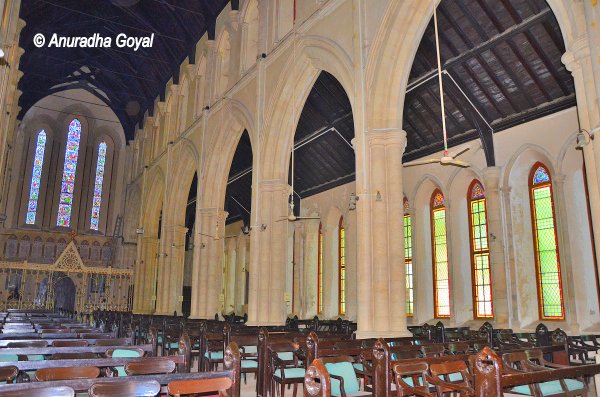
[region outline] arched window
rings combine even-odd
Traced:
[[[65,152],[64,163],[60,197],[57,220],[57,226],[69,227],[71,218],[77,164],[79,148],[81,129],[81,124],[79,120],[74,119],[70,122]]]
[[[100,211],[102,196],[102,192],[104,176],[106,158],[107,146],[106,142],[101,142],[98,146],[97,162],[95,176],[94,193],[93,198],[90,224],[90,228],[94,230],[98,230],[100,218]]]
[[[406,282],[406,312],[407,316],[413,316],[414,310],[414,298],[413,275],[412,252],[412,218],[409,212],[409,203],[406,197],[404,199],[404,254],[405,260]]]
[[[471,257],[472,267],[472,276],[474,311],[474,318],[489,318],[493,317],[492,293],[491,288],[490,263],[490,258],[487,233],[487,213],[486,200],[483,188],[481,184],[478,180],[473,180],[468,191],[470,238]]]
[[[317,311],[320,315],[323,311],[323,236],[322,225],[320,222],[318,233],[318,269],[317,292]]]
[[[449,275],[448,252],[446,225],[446,211],[443,193],[437,188],[433,193],[431,199],[431,222],[433,262],[434,302],[434,312],[436,318],[446,317],[450,317],[450,298]]]
[[[564,319],[564,309],[558,244],[555,226],[556,222],[552,194],[552,183],[549,171],[543,164],[538,162],[532,168],[529,180],[532,218],[536,267],[536,275],[538,290],[539,311],[541,319]]]
[[[338,298],[339,306],[339,314],[342,315],[346,313],[346,269],[345,246],[345,229],[343,225],[343,217],[341,217],[339,224],[339,233],[338,237],[339,245],[339,284],[338,282],[339,290]]]
[[[34,159],[33,162],[29,198],[26,217],[26,224],[34,225],[36,221],[37,205],[39,197],[41,178],[42,174],[46,141],[46,132],[42,129],[37,136],[37,140]]]

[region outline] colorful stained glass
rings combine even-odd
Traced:
[[[35,156],[33,162],[29,199],[26,217],[26,224],[35,224],[37,209],[37,204],[39,196],[40,183],[43,167],[46,138],[46,134],[44,130],[41,130],[38,134],[35,152]]]
[[[540,301],[540,314],[543,319],[564,319],[564,311],[559,254],[556,235],[554,208],[552,194],[552,187],[547,169],[540,165],[533,173],[531,193],[535,240],[535,252],[536,256],[538,289]]]
[[[338,295],[339,303],[339,314],[345,314],[346,310],[346,273],[345,250],[345,229],[343,225],[343,219],[341,217],[339,227],[339,297]]]
[[[436,192],[433,197],[432,204],[434,208],[440,207],[444,205],[444,198],[443,194],[439,191]]]
[[[435,191],[432,200],[432,226],[433,248],[433,265],[434,287],[434,310],[436,318],[443,317],[450,317],[450,296],[449,273],[448,253],[446,227],[446,209],[444,206],[444,195],[439,191]]]
[[[535,185],[548,182],[550,181],[549,173],[547,171],[543,166],[539,166],[536,170],[533,175],[533,184]]]
[[[322,226],[320,223],[319,227],[318,242],[318,282],[317,289],[318,287],[317,296],[317,302],[318,314],[321,314],[323,311],[323,237]]]
[[[470,193],[469,211],[470,217],[472,266],[474,306],[474,314],[476,318],[489,318],[493,317],[493,311],[490,268],[490,258],[488,242],[487,222],[486,201],[483,189],[479,182],[475,181],[472,186]]]
[[[404,212],[405,214],[408,213],[408,212],[410,208],[408,199],[405,196],[403,202]]]
[[[102,190],[104,175],[104,168],[107,149],[107,145],[105,142],[101,142],[98,147],[98,152],[94,191],[90,224],[90,228],[93,230],[98,230],[99,226],[100,209],[101,203],[102,194]]]
[[[414,312],[414,297],[413,274],[412,251],[412,220],[411,215],[407,214],[404,217],[404,255],[405,259],[406,281],[406,313],[408,316],[412,316]]]
[[[57,221],[57,226],[70,227],[74,188],[80,139],[81,135],[81,124],[79,120],[75,119],[70,122],[66,146],[60,197]]]

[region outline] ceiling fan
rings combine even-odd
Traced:
[[[465,148],[455,153],[449,153],[448,148],[446,122],[444,100],[443,89],[442,72],[439,39],[438,26],[435,0],[433,6],[434,25],[435,35],[436,52],[438,71],[438,81],[439,85],[442,120],[443,139],[444,147],[443,156],[440,158],[435,158],[418,160],[408,163],[402,165],[405,167],[409,167],[421,165],[438,163],[441,165],[451,165],[465,168],[470,166],[470,164],[464,161],[455,158],[461,155],[472,148],[470,147]]]
[[[296,194],[294,190],[294,152],[295,150],[292,144],[291,161],[291,189],[289,197],[289,214],[285,217],[281,217],[280,221],[287,220],[293,222],[297,220],[316,219],[320,219],[320,217],[308,217],[296,216],[294,212],[295,205],[294,202],[294,194]],[[297,196],[301,199],[299,195]]]

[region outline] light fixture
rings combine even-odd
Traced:
[[[244,235],[248,235],[252,229],[252,227],[248,225],[244,225],[241,229],[241,230]]]
[[[351,193],[350,197],[349,208],[347,208],[351,211],[356,210],[357,200],[358,202],[359,198],[355,193]]]
[[[0,59],[3,58],[4,58],[5,54],[5,53],[2,49],[1,47],[0,49]]]
[[[594,134],[589,132],[588,131],[584,129],[580,129],[578,135],[577,133],[576,142],[576,149],[581,150],[591,142],[594,138]]]
[[[138,228],[136,228],[136,234],[139,235],[143,235],[144,233],[144,228],[142,227]]]

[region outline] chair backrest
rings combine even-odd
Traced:
[[[69,387],[63,386],[56,386],[58,387],[39,388],[25,390],[3,392],[1,397],[30,397],[34,395],[37,397],[74,397],[75,394],[73,389]]]
[[[406,363],[398,364],[394,365],[395,381],[398,397],[416,395],[428,397],[433,397],[433,394],[429,392],[430,388],[427,380],[428,364],[425,362],[417,362],[415,363]]]
[[[468,386],[470,386],[469,379],[470,381],[470,377],[467,371],[467,366],[464,361],[460,360],[461,361],[449,361],[441,363],[431,364],[430,367],[430,371],[433,377],[439,377],[446,381],[449,381],[448,375],[457,373],[461,373],[462,378],[462,382],[452,382]]]
[[[3,367],[0,367],[0,382],[3,382],[12,383],[13,380],[17,375],[19,371],[17,367],[13,366],[7,366]]]
[[[46,348],[47,346],[47,342],[43,340],[38,340],[40,341],[35,340],[37,341],[20,341],[10,342],[7,344],[7,348]]]
[[[100,374],[99,368],[95,367],[60,367],[58,368],[46,368],[38,369],[35,374],[37,381],[44,381],[67,380],[76,379],[90,379],[97,378]]]
[[[53,354],[50,358],[50,360],[64,360],[69,359],[67,360],[78,359],[93,359],[97,358],[97,354],[90,352],[81,352],[79,353],[57,353]]]
[[[231,379],[224,377],[219,378],[196,380],[183,380],[173,381],[168,384],[168,390],[169,394],[178,397],[184,395],[200,393],[215,392],[219,392],[219,395],[223,396],[227,395],[227,389],[231,388],[233,383]]]
[[[426,357],[438,357],[444,354],[445,348],[443,344],[432,344],[430,345],[424,345],[421,347],[421,351],[425,358]]]
[[[88,341],[86,340],[58,340],[52,342],[52,346],[55,347],[87,347],[88,345]]]
[[[353,394],[359,392],[360,387],[356,373],[352,364],[354,361],[353,357],[349,356],[339,356],[335,357],[320,357],[321,361],[331,376],[337,376],[342,378],[344,382],[344,390],[346,394]],[[331,380],[331,396],[336,395],[337,396],[342,395],[341,390],[341,385],[339,380],[332,377]]]
[[[503,354],[502,359],[503,362],[506,367],[515,369],[520,370],[526,370],[526,361],[529,359],[524,351],[520,351],[516,352],[507,353]]]
[[[448,344],[448,350],[449,350],[451,354],[466,354],[468,353],[470,348],[468,343],[464,342],[453,342]]]
[[[160,383],[155,380],[151,380],[147,381],[126,381],[115,383],[109,383],[107,382],[103,383],[100,381],[91,386],[88,391],[89,396],[96,397],[128,396],[147,397],[155,397],[160,391],[161,387]]]
[[[130,339],[126,338],[119,338],[115,339],[113,338],[111,339],[97,339],[96,341],[96,345],[99,346],[119,346],[130,345]],[[85,336],[89,338],[89,334],[85,334],[87,335]]]
[[[151,362],[145,361],[135,362],[131,362],[125,365],[125,370],[126,374],[130,376],[135,375],[143,375],[162,374],[166,374],[174,372],[176,367],[174,361],[170,360],[154,360]]]

